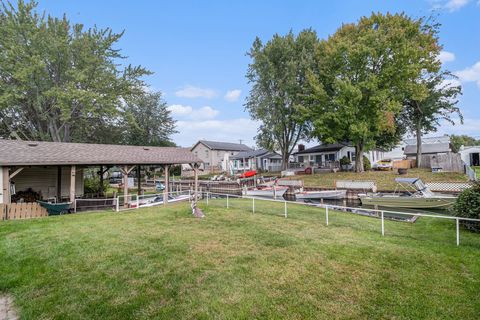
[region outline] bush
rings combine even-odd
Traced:
[[[96,178],[89,177],[85,177],[84,182],[84,191],[86,194],[91,193],[99,193],[100,191],[100,177],[94,177]],[[108,179],[105,179],[103,183],[103,191],[106,192],[109,188],[109,183]]]
[[[364,171],[367,171],[371,169],[371,163],[369,159],[365,156],[363,156],[363,163]]]
[[[453,207],[453,212],[455,216],[467,218],[480,219],[480,184],[477,183],[474,187],[467,189],[460,194],[456,202]],[[480,232],[480,223],[472,221],[462,221],[462,224],[468,229],[476,232]]]
[[[345,156],[341,158],[340,161],[340,165],[349,165],[351,164],[351,160],[346,156]]]

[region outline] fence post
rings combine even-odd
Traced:
[[[284,213],[286,219],[287,217],[287,203],[288,202],[284,201]]]
[[[119,200],[120,196],[116,196],[118,197],[114,199],[116,199],[116,205],[115,203],[116,208],[116,212],[119,212]]]
[[[78,212],[77,211],[77,199],[74,199],[74,213]]]
[[[189,201],[190,203],[192,199],[191,198],[191,189],[189,189],[188,192],[189,197]]]
[[[325,205],[326,220],[326,224],[328,227],[329,223],[329,216],[328,218],[329,209],[328,204],[326,207]]]
[[[384,211],[381,211],[381,228],[382,236],[384,236]]]
[[[136,209],[139,209],[140,202],[139,201],[139,196],[137,193],[136,204]]]
[[[227,210],[229,207],[229,196],[227,193]]]
[[[459,225],[459,220],[457,217],[456,222],[456,243],[458,247],[460,243]]]
[[[255,198],[252,198],[252,213],[255,213]]]
[[[208,207],[209,201],[209,193],[207,190],[206,195],[206,203]]]

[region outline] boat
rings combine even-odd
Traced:
[[[456,196],[437,193],[432,192],[419,178],[396,178],[397,187],[393,193],[373,193],[359,194],[359,197],[363,205],[367,205],[387,207],[400,208],[425,209],[444,209],[453,205],[457,198]],[[400,185],[406,190],[402,192],[398,191]]]
[[[255,176],[257,173],[257,171],[255,170],[249,170],[251,171],[247,171],[240,175],[240,178],[247,178]]]
[[[276,186],[277,185],[273,186],[261,186],[254,188],[249,189],[245,189],[243,192],[244,195],[249,196],[267,197],[272,198],[281,198],[285,194],[288,189],[288,187]]]
[[[300,191],[295,193],[296,200],[297,199],[307,199],[311,200],[320,199],[342,199],[346,198],[346,190],[324,190],[322,191]]]

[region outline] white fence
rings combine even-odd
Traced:
[[[230,203],[232,198],[240,199],[251,200],[251,207],[252,213],[255,213],[255,203],[259,201],[263,201],[275,203],[283,203],[283,216],[288,219],[288,210],[289,206],[297,205],[304,206],[321,208],[325,210],[325,224],[329,226],[329,210],[343,211],[347,211],[351,213],[358,214],[362,211],[376,212],[381,220],[381,233],[383,237],[385,234],[385,214],[388,214],[404,216],[423,217],[452,220],[456,222],[456,242],[457,246],[460,245],[460,221],[474,221],[480,223],[480,219],[465,218],[446,215],[425,214],[421,213],[405,212],[389,210],[385,210],[365,208],[358,208],[344,206],[323,204],[316,204],[283,200],[277,200],[265,198],[241,196],[217,193],[213,193],[207,192],[204,197],[207,207],[212,198],[219,197],[225,200],[225,204],[226,208],[230,208]]]
[[[469,180],[473,181],[477,181],[477,178],[475,170],[471,167],[465,164],[465,168],[467,176],[468,176]]]

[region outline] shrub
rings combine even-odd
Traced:
[[[351,164],[351,160],[346,156],[345,156],[341,158],[340,161],[340,165],[349,165]]]
[[[456,216],[461,217],[469,218],[480,219],[480,184],[477,183],[474,187],[467,189],[460,194],[456,202],[453,207],[453,212]],[[462,221],[462,224],[468,229],[476,232],[480,232],[480,223],[472,221]]]
[[[98,177],[91,178],[93,177],[85,177],[84,182],[84,192],[88,194],[89,193],[99,193],[100,191],[100,177],[96,176]],[[110,186],[109,183],[108,179],[105,179],[103,183],[103,191],[106,192]]]
[[[367,171],[371,169],[371,163],[369,159],[365,156],[363,156],[363,161],[364,171]]]

